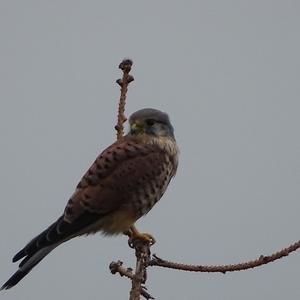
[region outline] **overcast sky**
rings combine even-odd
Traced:
[[[0,169],[1,195],[0,224],[0,280],[3,284],[18,267],[11,263],[11,257],[31,239],[59,216],[80,178],[99,153],[114,141],[119,87],[113,82],[122,75],[117,68],[123,57],[133,58],[135,82],[130,86],[126,115],[144,107],[158,108],[169,113],[181,152],[178,173],[163,198],[146,217],[138,222],[139,228],[154,235],[158,241],[151,251],[161,257],[176,261],[198,264],[226,264],[248,260],[280,249],[299,239],[300,159],[300,99],[300,34],[299,1],[88,1],[24,1],[2,0],[0,6]],[[106,238],[97,235],[87,238],[77,238],[57,248],[16,287],[1,293],[1,299],[45,299],[127,299],[130,287],[128,280],[110,274],[108,267],[111,261],[121,259],[126,266],[134,266],[134,252],[128,247],[126,237]],[[300,297],[300,251],[274,263],[248,271],[225,274],[187,273],[163,269],[150,269],[147,284],[150,292],[158,299],[216,299],[220,300],[255,299],[296,299]]]

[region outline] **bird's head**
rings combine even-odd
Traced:
[[[129,120],[130,130],[129,135],[136,136],[142,134],[152,135],[158,137],[170,137],[174,138],[174,131],[173,127],[170,122],[169,118],[167,114],[161,111],[154,109],[150,108],[146,108],[137,111],[130,116]]]

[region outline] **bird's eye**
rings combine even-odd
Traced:
[[[155,120],[151,119],[148,119],[145,121],[148,126],[153,126],[155,124]]]

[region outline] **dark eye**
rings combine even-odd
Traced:
[[[153,126],[155,124],[155,120],[151,119],[148,119],[145,121],[148,126]]]

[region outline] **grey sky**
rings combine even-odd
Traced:
[[[0,222],[0,282],[4,282],[18,267],[11,263],[12,256],[32,238],[59,216],[78,181],[97,155],[115,139],[116,108],[119,91],[114,81],[121,75],[116,66],[124,56],[134,59],[133,75],[137,78],[130,88],[126,114],[143,107],[159,108],[169,113],[181,151],[179,171],[161,202],[139,224],[140,229],[151,232],[158,240],[152,251],[163,258],[197,264],[220,264],[240,262],[280,249],[299,239],[300,158],[299,119],[300,71],[299,1],[38,1],[19,1],[1,0],[0,5],[0,161],[1,199]],[[110,274],[107,266],[113,260],[122,259],[127,267],[134,264],[133,252],[128,248],[126,237],[106,238],[97,235],[93,237],[75,239],[59,247],[12,290],[1,293],[1,299],[127,299],[130,282]],[[147,287],[158,299],[299,299],[300,252],[272,264],[253,270],[228,274],[195,274],[159,269],[150,269]]]

